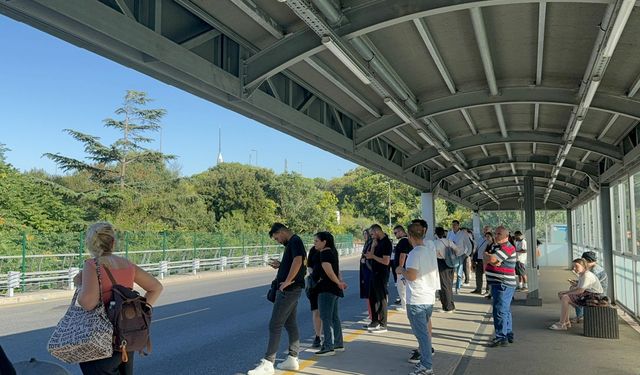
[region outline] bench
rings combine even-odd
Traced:
[[[613,339],[619,339],[619,335],[618,316],[615,308],[607,306],[597,306],[599,307],[585,306],[584,323],[584,336],[589,337]]]

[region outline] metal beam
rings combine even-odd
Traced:
[[[556,145],[561,145],[563,141],[560,135],[556,133],[545,132],[519,131],[514,131],[509,134],[509,139],[503,138],[500,133],[482,134],[457,138],[450,141],[450,146],[447,150],[451,152],[459,151],[483,145],[500,144],[505,143],[506,139],[509,143],[531,143],[531,142]],[[585,137],[576,137],[574,144],[576,148],[594,152],[618,161],[622,160],[623,155],[619,147]],[[428,148],[405,159],[404,168],[408,169],[436,157],[440,154],[435,148]]]
[[[483,66],[489,89],[492,96],[498,95],[498,89],[491,55],[491,51],[487,35],[484,21],[481,8],[480,7],[470,8],[471,19],[474,31]]]
[[[135,19],[135,17],[133,13],[126,3],[125,0],[115,0],[115,1],[117,5],[121,10],[123,14],[132,19]]]
[[[490,181],[483,181],[488,189],[490,189],[493,191],[498,191],[502,189],[506,189],[513,190],[514,187],[520,187],[520,188],[524,185],[520,182],[515,185],[512,181],[500,181],[496,183],[487,183]],[[575,189],[561,185],[557,185],[553,188],[560,191],[562,191],[575,197],[577,197],[582,191],[579,189]],[[461,195],[461,199],[467,199],[480,193],[480,189],[479,189],[474,186],[470,189],[464,191]],[[534,185],[538,187],[546,188],[547,184],[546,182],[538,181],[534,181]]]
[[[467,160],[467,169],[473,169],[497,165],[520,163],[534,163],[555,166],[555,157],[534,154],[532,155],[517,155],[510,159],[503,156],[494,156],[483,159]],[[595,181],[598,181],[599,170],[597,166],[590,164],[585,164],[571,160],[567,160],[564,166],[566,169],[573,170],[583,173]],[[450,167],[433,174],[432,181],[437,181],[460,173],[456,168]],[[518,173],[514,171],[514,176]],[[513,171],[515,167],[512,167],[512,173]]]
[[[567,197],[557,195],[553,198],[557,202],[561,202],[565,205],[569,204],[575,197],[569,194],[564,193],[556,190],[554,190],[554,194],[558,193],[567,195]],[[524,199],[522,192],[513,191],[513,192],[501,194],[498,194],[499,200],[500,198],[519,197],[523,197]],[[474,205],[478,205],[481,201],[487,201],[486,196],[481,196],[477,199],[468,200]],[[545,191],[546,187],[541,187],[535,186],[534,191],[538,193],[537,195],[541,197],[543,196]]]
[[[569,184],[581,189],[586,189],[590,186],[586,179],[578,179],[560,174],[557,177],[557,181]],[[531,170],[525,171],[518,171],[517,177],[525,177],[530,176],[536,178],[540,178],[547,179],[551,178],[551,174],[549,173],[537,170]],[[482,176],[482,181],[484,182],[496,179],[508,178],[512,178],[515,176],[509,171],[500,171],[494,172]],[[456,191],[473,185],[471,181],[464,180],[458,183],[450,185],[448,190],[452,193]]]
[[[576,97],[578,91],[570,89],[546,87],[512,87],[508,88],[502,88],[499,96],[491,96],[485,90],[479,91],[462,93],[424,102],[421,109],[415,116],[421,118],[436,116],[459,110],[498,104],[542,104],[566,106],[574,106],[578,104]],[[591,109],[624,116],[640,121],[640,101],[624,96],[618,96],[600,93],[594,97]],[[358,136],[356,140],[357,147],[367,141],[406,123],[396,116],[390,116],[383,121],[379,121],[366,125],[358,131]]]
[[[566,208],[569,203],[557,197],[552,197],[547,200],[556,203],[559,207]],[[499,196],[499,200],[514,198],[518,199],[519,198],[525,199],[518,193],[512,193],[508,194]],[[471,203],[478,207],[482,208],[492,201],[488,200],[490,199],[484,198]],[[539,198],[536,198],[536,201],[540,201],[543,202],[543,199]]]
[[[546,1],[541,1],[539,5],[538,30],[537,53],[536,78],[536,85],[541,86],[542,82],[543,58],[544,50],[545,28],[546,22],[546,12],[547,6]]]
[[[181,43],[180,45],[186,49],[190,50],[203,44],[215,38],[222,34],[218,30],[214,29],[210,29],[212,30],[207,31],[196,36]]]
[[[428,27],[425,19],[414,19],[413,21],[435,64],[449,90],[451,94],[455,94],[457,90],[456,89],[455,84],[443,60]]]

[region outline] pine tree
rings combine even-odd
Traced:
[[[70,129],[63,130],[74,138],[83,143],[88,161],[79,160],[59,154],[46,153],[43,155],[55,161],[63,171],[85,171],[90,173],[92,179],[105,185],[118,184],[122,190],[126,185],[127,165],[138,162],[157,162],[176,158],[172,156],[143,147],[154,140],[144,135],[150,132],[158,132],[161,128],[161,120],[166,113],[165,109],[148,109],[143,107],[152,101],[145,92],[127,90],[122,107],[116,109],[115,113],[122,119],[106,118],[103,125],[110,128],[115,128],[123,135],[111,145],[103,145],[98,137]]]

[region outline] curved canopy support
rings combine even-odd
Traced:
[[[495,156],[477,160],[468,161],[467,165],[467,169],[474,169],[489,166],[516,163],[531,163],[548,165],[552,166],[556,164],[556,158],[542,155],[515,155],[510,159],[506,156]],[[566,160],[563,165],[563,168],[583,173],[596,182],[598,179],[598,169],[596,166],[570,160]],[[433,174],[433,181],[436,183],[441,180],[460,173],[455,167],[450,167]]]
[[[500,196],[498,200],[508,200],[512,198],[516,198],[516,202],[518,198],[521,198],[520,194],[516,192],[517,193],[512,193]],[[484,198],[477,201],[475,203],[477,207],[481,208],[489,203],[495,203],[488,198]],[[556,197],[550,197],[548,200],[553,202],[557,204],[562,207],[566,207],[570,202],[565,202],[561,200]],[[543,201],[542,197],[535,200]]]
[[[579,104],[577,98],[578,90],[548,87],[510,87],[500,89],[500,95],[493,96],[485,90],[471,92],[459,93],[422,103],[421,109],[414,117],[423,118],[435,116],[463,109],[501,104],[547,104],[573,107]],[[592,103],[590,109],[597,110],[628,117],[640,121],[640,102],[626,96],[619,96],[601,93],[596,93]],[[382,117],[382,118],[358,130],[355,137],[356,147],[370,140],[405,124],[399,117],[392,115]]]
[[[551,179],[551,174],[543,171],[533,170],[528,171],[518,171],[518,173],[514,175],[511,171],[500,171],[482,176],[482,181],[488,181],[494,179],[514,177],[529,177]],[[577,187],[583,189],[589,188],[589,183],[587,179],[583,180],[563,175],[557,175],[557,181],[563,182]],[[469,186],[473,186],[471,181],[464,180],[456,184],[450,185],[448,191],[451,193]]]
[[[498,195],[500,194],[495,191],[504,189],[511,190],[515,187],[519,186],[523,189],[524,184],[516,184],[512,181],[502,181],[494,184],[485,184],[488,190],[494,191]],[[574,197],[578,197],[583,190],[575,189],[561,185],[554,185],[554,190],[562,191],[563,192]],[[476,195],[481,193],[481,189],[475,187],[461,194],[460,198],[468,200],[470,198]],[[549,185],[546,182],[534,181],[534,186],[537,187],[545,188]]]
[[[508,137],[504,138],[500,133],[480,134],[462,137],[450,140],[450,146],[447,150],[451,152],[461,151],[465,149],[486,145],[510,143],[538,143],[556,145],[563,145],[562,134],[546,132],[530,131],[510,131]],[[621,161],[623,156],[622,151],[617,147],[604,142],[594,140],[584,137],[577,137],[572,145],[576,148],[595,153],[608,157],[616,161]],[[403,167],[407,170],[436,157],[441,154],[434,148],[431,147],[404,159]]]
[[[511,198],[509,199],[504,199],[499,202],[502,203],[498,206],[495,202],[491,201],[477,207],[477,209],[484,210],[522,210],[522,203],[517,200],[519,199]],[[536,198],[535,203],[536,209],[564,210],[568,207],[565,204],[560,202],[557,202],[551,198],[545,203],[541,197],[540,199]]]

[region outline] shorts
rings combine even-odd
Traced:
[[[318,310],[318,293],[314,292],[311,292],[308,297],[308,298],[310,302],[310,310],[313,311]]]
[[[517,261],[516,263],[515,272],[516,270],[516,275],[521,276],[527,276],[527,273],[525,264],[522,263]]]

